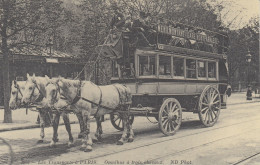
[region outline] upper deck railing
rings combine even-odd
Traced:
[[[146,26],[145,30],[141,31],[136,27],[131,27],[123,26],[122,29],[115,29],[111,30],[106,43],[98,47],[98,50],[101,50],[105,56],[110,57],[118,58],[123,57],[124,51],[123,51],[127,46],[127,50],[130,47],[150,47],[154,49],[158,48],[157,46],[162,44],[167,45],[167,51],[173,50],[177,47],[179,47],[201,51],[219,54],[226,54],[228,47],[228,37],[226,32],[222,30],[215,32],[200,28],[172,22],[173,21],[157,21],[156,25],[151,23]],[[143,42],[145,40],[149,42],[148,44]]]

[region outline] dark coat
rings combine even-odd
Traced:
[[[114,26],[118,28],[122,28],[122,27],[125,23],[125,19],[123,14],[121,13],[116,13],[112,18],[111,22],[110,23],[110,28],[112,29]]]

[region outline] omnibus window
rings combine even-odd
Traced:
[[[140,76],[155,75],[155,56],[139,56],[139,74]]]
[[[186,62],[186,68],[187,78],[196,78],[196,61],[192,59],[187,59]]]
[[[174,76],[182,76],[183,78],[184,74],[184,58],[180,58],[174,57],[173,60],[173,70]]]
[[[118,71],[119,67],[119,66],[116,61],[112,61],[112,77],[119,77]]]
[[[204,61],[199,61],[197,62],[198,66],[197,64],[198,72],[198,77],[204,77],[205,79],[206,75],[206,62]]]
[[[211,78],[216,78],[216,63],[214,62],[208,62],[208,77]]]
[[[159,75],[171,75],[171,57],[169,56],[159,56]]]

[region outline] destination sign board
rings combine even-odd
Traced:
[[[183,38],[190,39],[194,40],[199,41],[210,43],[216,44],[218,43],[218,39],[215,37],[209,36],[202,32],[203,33],[197,33],[182,29],[169,26],[160,24],[158,26],[158,32],[159,32],[170,35]]]

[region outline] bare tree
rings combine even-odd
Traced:
[[[3,55],[3,82],[4,104],[4,111],[5,109],[4,118],[4,122],[8,123],[12,122],[12,117],[11,112],[9,108],[10,87],[9,72],[9,56],[13,51],[21,49],[24,47],[41,45],[43,43],[39,41],[39,36],[44,32],[48,31],[51,26],[56,21],[58,17],[47,17],[51,15],[50,12],[51,8],[55,8],[61,4],[61,1],[57,0],[53,1],[43,0],[0,0],[0,21],[1,51]],[[49,11],[46,10],[50,9]]]

